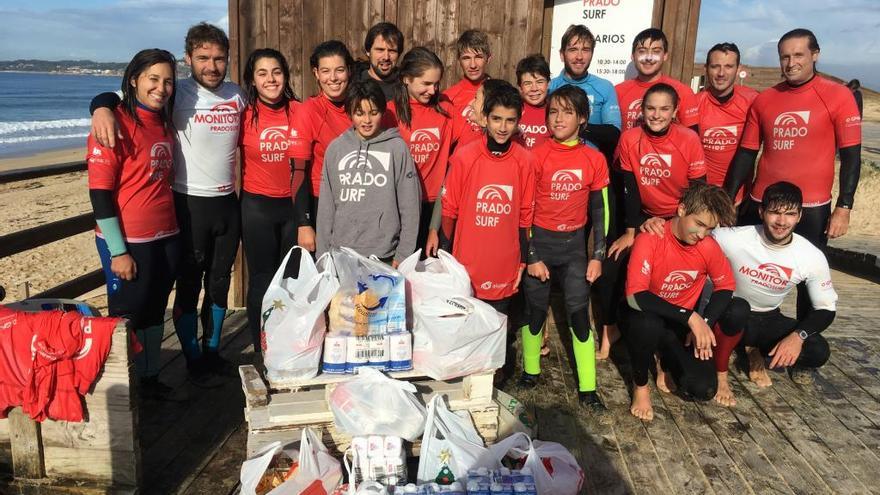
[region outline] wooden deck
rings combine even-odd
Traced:
[[[578,410],[574,375],[569,365],[567,344],[552,331],[552,353],[544,362],[543,388],[538,392],[510,391],[535,409],[542,439],[557,441],[571,449],[586,472],[585,493],[799,493],[879,493],[880,487],[874,480],[880,464],[880,332],[880,293],[876,284],[835,271],[834,281],[841,298],[836,322],[827,332],[833,351],[831,362],[821,370],[814,386],[803,387],[793,384],[784,373],[772,373],[773,387],[759,391],[739,371],[732,369],[732,382],[739,404],[728,410],[712,403],[686,402],[676,396],[654,392],[655,420],[646,425],[629,415],[629,366],[623,346],[616,346],[611,361],[599,362],[600,391],[612,412],[613,424],[603,425]],[[237,377],[221,380],[219,388],[198,388],[186,380],[185,366],[171,324],[167,324],[161,379],[175,387],[176,402],[143,402],[139,414],[145,494],[224,494],[236,492],[240,465],[246,450],[247,426],[243,419],[243,398]],[[222,354],[243,364],[253,360],[243,311],[228,316]]]

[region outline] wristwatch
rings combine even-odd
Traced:
[[[800,330],[797,335],[799,336],[801,340],[806,340],[809,336],[809,334],[804,330]]]

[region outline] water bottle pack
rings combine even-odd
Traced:
[[[332,374],[353,374],[361,367],[371,367],[383,371],[404,371],[412,369],[412,335],[408,332],[404,331],[381,335],[358,336],[342,333],[332,333],[327,335],[325,339],[322,372]]]
[[[406,455],[403,445],[403,440],[399,437],[393,436],[370,435],[352,437],[352,446],[354,461],[352,466],[355,483],[359,484],[364,481],[375,481],[383,485],[392,486],[405,483],[407,479]]]
[[[467,495],[537,495],[537,491],[534,478],[528,467],[521,470],[502,468],[494,470],[483,468],[468,471]]]

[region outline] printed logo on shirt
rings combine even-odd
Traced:
[[[13,314],[0,318],[0,331],[10,330],[17,322],[17,315]]]
[[[749,266],[744,265],[739,268],[739,272],[748,277],[753,284],[759,286],[772,290],[779,291],[785,290],[789,285],[793,269],[780,265],[772,263],[764,263],[754,268]]]
[[[260,140],[259,144],[261,155],[260,154],[261,161],[270,163],[283,162],[287,157],[286,152],[290,144],[288,137],[288,126],[274,126],[265,128],[260,134]]]
[[[171,144],[167,142],[158,142],[153,144],[150,151],[150,166],[151,170],[149,179],[151,182],[162,180],[168,176],[168,172],[172,169],[173,163],[173,157],[171,149]]]
[[[208,125],[210,132],[217,133],[229,133],[233,132],[238,133],[239,129],[240,115],[240,110],[236,101],[229,101],[216,104],[207,111],[197,109],[193,118],[194,124]]]
[[[340,186],[342,186],[339,199],[343,202],[360,202],[365,196],[367,187],[385,187],[388,182],[388,173],[390,169],[390,153],[376,150],[355,150],[343,156],[338,165]]]
[[[640,165],[639,169],[640,173],[639,179],[641,184],[645,186],[656,186],[660,184],[661,180],[671,177],[672,158],[671,154],[649,153],[642,156],[639,161]]]
[[[510,285],[510,283],[494,283],[491,281],[484,281],[479,287],[484,290],[500,289],[504,289],[506,287]]]
[[[93,155],[96,156],[100,156],[102,155],[102,151],[101,149],[97,147],[93,147],[92,152]]]
[[[75,360],[80,360],[87,356],[91,349],[93,344],[92,331],[92,319],[84,317],[79,320],[81,331],[85,337],[81,348],[73,358]]]
[[[736,126],[720,126],[707,129],[704,133],[702,141],[704,149],[714,151],[723,151],[727,149],[731,146],[736,146],[738,142],[738,134]]]
[[[640,270],[643,275],[649,275],[651,271],[651,267],[650,263],[646,260],[643,260],[642,266]]]
[[[563,169],[555,172],[551,178],[551,185],[550,200],[565,201],[569,199],[572,193],[583,189],[583,172],[579,169]]]
[[[777,150],[790,150],[794,148],[796,139],[806,137],[808,133],[808,126],[810,118],[810,111],[805,110],[803,111],[792,111],[780,113],[774,120],[773,133],[773,140],[771,144],[772,149]]]
[[[698,271],[692,270],[674,270],[667,275],[662,283],[659,296],[665,299],[673,299],[678,297],[682,291],[689,289],[695,282],[698,275]]]
[[[536,138],[534,136],[548,135],[548,130],[546,124],[536,125],[528,125],[520,123],[518,127],[519,131],[522,136],[525,146],[529,149],[533,148],[536,142]]]
[[[510,185],[494,184],[489,184],[482,187],[477,193],[475,224],[482,227],[497,227],[502,216],[510,215],[512,211],[513,193],[513,187]]]
[[[432,153],[439,151],[441,145],[440,140],[440,131],[438,127],[430,128],[416,129],[410,136],[410,141],[409,146],[411,154],[415,163],[419,165],[426,163],[429,159]]]
[[[833,286],[832,281],[829,279],[822,282],[821,281],[820,287],[825,290],[829,290],[833,288]]]
[[[631,102],[627,107],[626,122],[629,122],[627,129],[634,127],[638,121],[642,118],[642,99],[640,98]]]

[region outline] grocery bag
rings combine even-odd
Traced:
[[[375,335],[406,331],[406,303],[405,280],[398,271],[376,259],[367,258],[347,247],[331,248],[332,265],[341,286],[332,301],[329,314],[330,320],[330,331],[350,333],[358,336]]]
[[[342,467],[340,461],[332,456],[322,442],[318,433],[309,426],[302,430],[298,461],[298,468],[289,479],[269,493],[268,495],[329,495],[339,486],[342,480]]]
[[[263,475],[270,465],[274,457],[282,450],[280,441],[275,441],[256,452],[252,458],[245,460],[242,464],[240,472],[241,492],[242,495],[256,495],[257,489]]]
[[[302,379],[314,377],[318,373],[325,330],[324,311],[339,287],[338,281],[329,270],[318,271],[309,253],[300,247],[294,247],[287,253],[264,294],[262,305],[262,345],[264,353],[264,361],[269,379]],[[300,250],[301,254],[297,278],[284,277],[286,267],[294,250]]]
[[[523,468],[530,468],[539,494],[568,495],[579,495],[584,478],[584,474],[573,455],[562,445],[558,443],[534,440],[524,433],[518,432],[488,447],[488,455],[480,458],[477,462],[489,468],[500,468],[502,459],[507,455],[517,458],[525,458]]]
[[[413,367],[435,380],[445,380],[500,368],[505,363],[507,317],[493,309],[490,305],[476,298],[461,296],[448,297],[432,297],[413,307],[415,321],[413,331]]]
[[[411,304],[414,306],[429,298],[439,296],[473,296],[470,278],[464,266],[457,261],[452,255],[443,250],[438,250],[438,257],[420,260],[421,251],[420,249],[400,263],[398,270],[406,279],[410,289],[409,293]]]
[[[419,483],[436,482],[440,484],[451,484],[454,480],[466,485],[468,469],[479,468],[478,461],[485,458],[487,451],[482,439],[475,429],[467,411],[462,411],[461,414],[449,410],[442,396],[438,394],[433,396],[427,407],[427,417],[420,452],[417,479]]]
[[[503,391],[498,389],[493,389],[493,399],[495,403],[499,405],[499,417],[498,438],[501,439],[505,438],[516,432],[522,432],[530,436],[534,436],[537,424],[532,414],[519,400]]]
[[[379,371],[371,368],[359,368],[358,373],[354,378],[335,387],[329,396],[329,403],[337,429],[352,436],[373,435],[389,435],[398,436],[413,442],[422,434],[425,422],[426,410],[416,397],[416,387],[412,383],[389,378]]]

